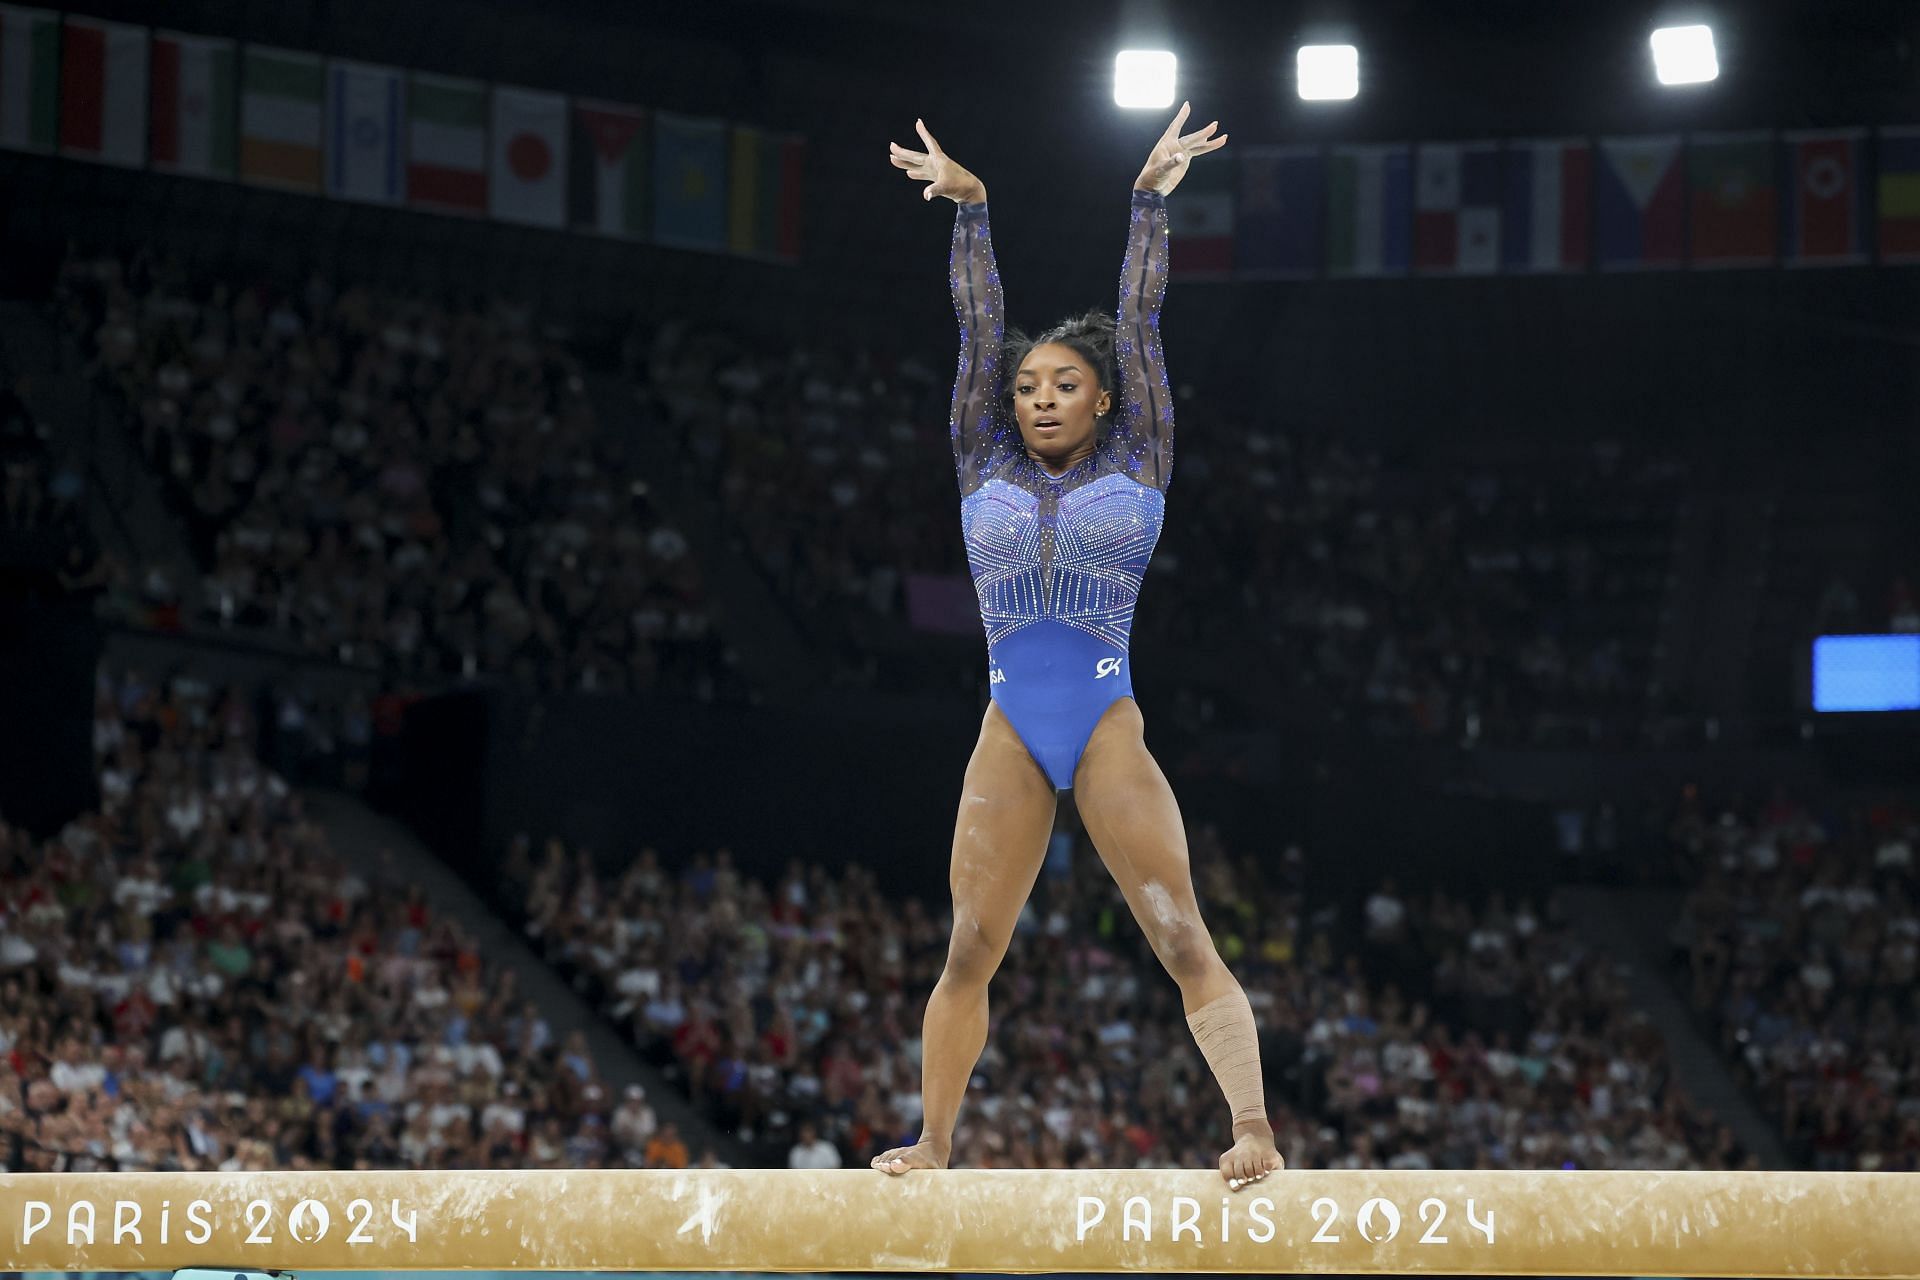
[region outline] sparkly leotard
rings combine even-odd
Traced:
[[[989,649],[989,692],[1056,789],[1071,789],[1078,760],[1100,716],[1113,701],[1132,694],[1128,657],[1129,634],[1142,579],[1162,526],[1171,462],[1173,411],[1157,326],[1169,259],[1165,196],[1136,189],[1119,289],[1116,352],[1120,368],[1119,409],[1102,428],[1093,453],[1061,475],[1050,474],[1027,452],[1005,393],[1003,296],[990,238],[986,201],[958,205],[950,254],[950,284],[962,333],[950,428],[960,487],[963,533]]]

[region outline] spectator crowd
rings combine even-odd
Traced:
[[[73,253],[62,269],[55,306],[101,380],[122,397],[142,450],[164,481],[206,571],[182,602],[187,621],[270,628],[317,652],[400,676],[502,674],[544,689],[672,691],[713,699],[737,683],[698,564],[681,533],[655,511],[644,459],[619,432],[600,429],[579,362],[526,312],[500,303],[466,305],[337,286],[316,273],[301,289],[285,290],[240,277],[193,281],[175,261],[142,252],[129,260]]]
[[[656,1117],[636,1086],[614,1098],[578,1032],[559,1036],[539,1008],[519,994],[514,972],[488,963],[471,937],[413,890],[363,876],[337,854],[289,785],[262,765],[251,746],[257,728],[244,698],[181,678],[161,684],[134,673],[100,681],[93,728],[101,805],[44,843],[0,821],[0,1169],[22,1171],[364,1168],[687,1166],[686,1140]]]
[[[1793,1158],[1819,1170],[1920,1170],[1920,876],[1915,875],[1914,846],[1920,839],[1920,817],[1908,802],[1810,804],[1780,785],[1764,799],[1710,799],[1688,787],[1673,813],[1669,834],[1674,857],[1693,883],[1672,936],[1697,1013],[1707,1021],[1734,1067],[1781,1129]]]

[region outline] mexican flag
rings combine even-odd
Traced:
[[[130,167],[142,167],[146,160],[148,49],[147,28],[69,16],[65,21],[62,41],[61,100],[59,147],[62,154]]]
[[[239,169],[243,182],[317,193],[322,187],[322,113],[324,81],[321,59],[316,55],[249,44],[245,49],[242,73]]]
[[[59,15],[48,11],[0,5],[0,148],[44,152],[53,150],[56,138]]]
[[[157,170],[203,177],[232,179],[236,169],[235,96],[235,42],[157,30],[152,41],[150,165]]]
[[[412,206],[478,215],[485,214],[488,208],[487,89],[484,82],[417,73],[410,77],[407,99],[408,136],[407,201]]]

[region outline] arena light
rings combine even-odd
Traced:
[[[1712,32],[1709,26],[1701,24],[1656,29],[1649,38],[1657,77],[1662,84],[1673,85],[1710,82],[1718,77],[1718,67]]]
[[[1117,55],[1115,64],[1114,99],[1118,107],[1161,110],[1171,106],[1175,99],[1176,57],[1172,52],[1163,50],[1124,50]]]
[[[1332,45],[1303,45],[1298,48],[1296,61],[1298,94],[1302,100],[1347,100],[1357,96],[1358,86],[1357,48],[1350,44]]]

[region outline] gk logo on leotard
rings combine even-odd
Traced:
[[[1117,675],[1120,669],[1122,659],[1115,657],[1107,657],[1099,660],[1096,666],[1096,679]]]

